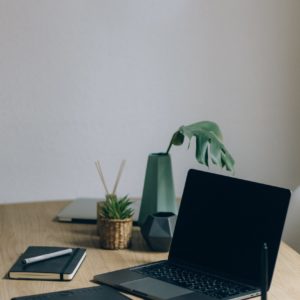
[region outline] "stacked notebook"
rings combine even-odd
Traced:
[[[27,279],[50,280],[71,280],[78,270],[86,255],[86,249],[80,248],[47,247],[36,246],[29,246],[26,250],[17,260],[8,273],[9,278],[16,279]],[[103,299],[120,300],[125,300],[130,299],[112,288],[105,286],[97,286],[93,287],[83,288],[78,289],[66,290],[48,293],[11,298],[14,300],[63,300],[67,299],[78,300],[86,299],[93,300]],[[57,256],[49,258],[49,254],[51,256],[55,255]],[[44,258],[46,254],[47,259]],[[42,261],[41,256],[43,256]]]
[[[86,249],[82,248],[71,248],[72,252],[66,255],[55,257],[49,259],[28,264],[23,263],[25,259],[51,253],[58,251],[68,249],[61,247],[30,246],[19,258],[10,270],[8,274],[9,278],[14,279],[27,279],[50,280],[72,280],[84,259],[86,255]]]
[[[105,286],[98,286],[94,287],[68,290],[62,291],[35,295],[20,297],[13,298],[12,300],[67,300],[65,299],[74,300],[81,300],[85,299],[92,300],[106,299],[113,300],[129,300],[131,299],[121,294],[117,291],[109,287]]]

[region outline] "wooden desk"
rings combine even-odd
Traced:
[[[99,249],[96,231],[96,225],[86,224],[74,224],[60,223],[53,220],[58,211],[64,207],[67,202],[49,202],[0,205],[0,284],[0,300],[8,300],[13,297],[69,289],[92,286],[96,284],[90,282],[94,275],[122,268],[164,259],[168,257],[166,253],[157,253],[149,251],[141,236],[138,228],[134,228],[132,248],[128,250],[119,250],[115,251]],[[68,282],[34,281],[28,280],[10,280],[5,278],[6,274],[12,265],[28,245],[68,246],[73,247],[79,246],[87,248],[87,257],[72,281]],[[300,300],[300,255],[282,242],[269,296],[269,300]]]

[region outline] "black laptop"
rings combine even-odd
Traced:
[[[261,250],[264,243],[268,244],[268,287],[270,287],[290,198],[290,191],[286,189],[196,170],[190,170],[187,177],[168,260],[121,270],[95,276],[95,281],[106,284],[147,299],[167,299],[186,300],[246,299],[259,295],[261,290]]]

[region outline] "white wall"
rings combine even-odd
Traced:
[[[141,195],[148,153],[165,151],[173,132],[181,125],[207,119],[216,121],[222,129],[226,145],[236,159],[236,176],[248,179],[292,188],[300,183],[300,44],[300,0],[199,1],[183,0],[148,1],[132,0],[86,0],[78,1],[0,0],[0,202],[12,202],[71,198],[83,196],[103,196],[104,192],[97,176],[94,160],[101,159],[108,183],[112,185],[121,159],[127,158],[127,165],[119,189],[120,194]],[[193,150],[182,147],[171,150],[177,194],[181,194],[186,172],[190,167],[200,168],[194,158]]]

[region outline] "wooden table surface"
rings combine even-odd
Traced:
[[[65,201],[45,202],[0,205],[0,300],[8,300],[14,297],[91,286],[95,285],[92,281],[94,275],[127,267],[155,261],[167,258],[167,254],[150,251],[140,234],[139,228],[134,228],[132,246],[129,250],[104,250],[99,248],[99,243],[95,224],[77,224],[61,223],[54,220],[54,216],[69,202]],[[49,281],[17,280],[7,279],[7,272],[20,255],[30,245],[81,247],[87,248],[87,257],[71,282]],[[269,292],[268,300],[300,300],[300,255],[282,242],[279,254],[271,288]]]

